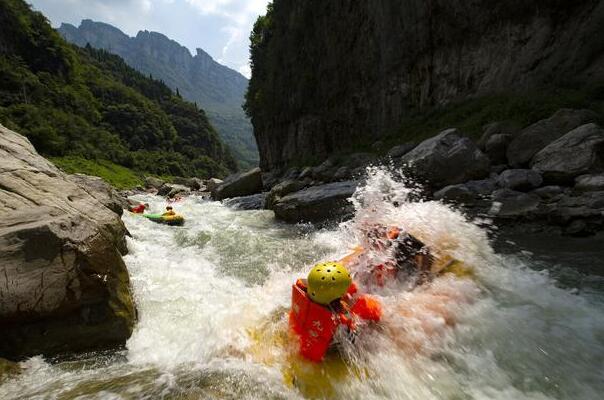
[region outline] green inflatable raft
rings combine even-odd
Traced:
[[[159,214],[143,214],[143,218],[144,217],[154,222],[174,226],[183,226],[185,221],[183,216],[177,214],[169,216],[164,216],[158,213]]]

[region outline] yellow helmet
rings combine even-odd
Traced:
[[[324,305],[328,305],[333,301],[340,298],[345,295],[352,281],[350,274],[342,264],[337,262],[326,262],[315,265],[308,275],[307,293],[314,302]]]

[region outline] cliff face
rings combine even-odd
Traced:
[[[187,48],[157,32],[141,31],[134,37],[130,37],[111,25],[84,19],[79,27],[68,24],[62,24],[58,32],[68,41],[83,47],[89,44],[94,48],[103,49],[120,56],[132,67],[163,81],[174,90],[178,90],[185,99],[195,102],[206,111],[210,120],[221,136],[243,162],[244,166],[258,163],[257,149],[252,133],[252,128],[241,107],[249,80],[237,72],[214,61],[211,56],[201,49],[197,49],[197,54],[193,57]]]
[[[519,91],[560,83],[584,84],[604,80],[604,40],[601,32],[604,25],[604,0],[568,1],[533,1],[508,0],[496,2],[484,0],[383,0],[368,2],[345,0],[330,1],[312,0],[305,1],[275,0],[267,15],[259,19],[252,35],[252,78],[246,106],[253,123],[263,169],[273,169],[313,159],[321,159],[361,138],[378,138],[400,127],[402,119],[412,113],[472,96],[508,91]]]

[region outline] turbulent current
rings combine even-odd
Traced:
[[[365,186],[352,198],[357,211],[352,221],[321,230],[305,225],[286,225],[275,221],[271,211],[239,211],[193,196],[175,204],[176,211],[187,217],[185,227],[168,227],[128,214],[122,218],[132,235],[128,240],[129,254],[125,257],[139,314],[134,332],[123,350],[58,359],[32,358],[21,363],[24,373],[0,385],[0,399],[38,398],[43,399],[182,399],[231,398],[268,399],[321,397],[355,399],[599,399],[604,391],[604,289],[601,276],[580,272],[552,257],[544,261],[511,244],[501,251],[493,250],[490,221],[469,219],[441,203],[416,200],[412,190],[383,170],[372,170]],[[286,326],[292,284],[316,262],[339,259],[364,241],[363,226],[376,223],[401,226],[426,243],[439,257],[459,260],[473,272],[464,277],[449,273],[417,287],[390,285],[376,293],[384,308],[383,322],[363,329],[353,342],[342,337],[340,347],[320,366],[300,361]],[[140,195],[134,199],[151,203],[151,211],[160,211],[166,204],[160,196]],[[593,258],[594,270],[602,270],[603,258]]]

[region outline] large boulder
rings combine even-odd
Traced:
[[[604,130],[595,124],[586,124],[569,132],[552,143],[535,155],[532,164],[533,169],[542,173],[544,180],[549,183],[571,184],[578,175],[604,172]]]
[[[510,137],[517,135],[520,130],[518,126],[515,122],[511,121],[499,121],[487,125],[484,127],[484,131],[480,139],[478,140],[477,145],[481,150],[485,151],[487,143],[495,136],[502,135]]]
[[[560,109],[552,117],[537,122],[522,130],[518,136],[514,138],[507,149],[507,157],[509,164],[515,167],[520,167],[528,165],[533,156],[550,144],[570,131],[580,126],[597,119],[597,114],[589,110]]]
[[[129,203],[127,199],[119,193],[103,179],[99,177],[79,174],[68,175],[68,179],[80,186],[104,205],[116,213],[121,216],[124,209],[128,209]]]
[[[457,129],[449,129],[421,143],[415,148],[401,158],[402,162],[411,166],[419,177],[427,179],[432,186],[439,187],[461,183],[470,180],[483,178],[489,175],[490,165],[488,157],[483,154],[469,138],[461,137]]]
[[[485,144],[485,152],[493,164],[507,164],[507,159],[506,152],[510,142],[512,141],[512,135],[506,134],[498,134],[490,137]]]
[[[262,182],[261,172],[260,168],[254,168],[254,169],[236,174],[230,176],[212,192],[212,196],[217,200],[222,200],[228,198],[246,196],[262,192],[263,187]]]
[[[273,206],[276,217],[289,222],[322,222],[330,218],[346,216],[352,212],[352,207],[348,200],[354,193],[358,185],[357,181],[347,181],[345,182],[338,182],[317,186],[310,187],[300,191],[290,194],[279,199]]]
[[[498,177],[497,180],[498,185],[505,188],[521,191],[528,191],[539,187],[543,183],[543,179],[540,173],[536,171],[528,169],[511,169],[503,171]]]
[[[185,195],[190,194],[191,190],[190,188],[184,185],[170,183],[166,183],[160,187],[157,194],[161,196],[165,196],[169,198],[173,198],[178,195]]]
[[[302,180],[293,180],[289,179],[283,181],[276,185],[272,188],[267,196],[265,205],[268,209],[272,209],[273,204],[277,201],[282,197],[294,192],[301,190],[306,187],[309,186],[310,182],[308,179]]]
[[[266,192],[252,195],[232,198],[226,199],[222,202],[226,206],[240,210],[259,210],[265,208],[265,203],[267,194]]]
[[[206,188],[204,184],[203,180],[195,177],[191,177],[187,178],[183,177],[176,177],[173,179],[173,183],[185,186],[192,190],[199,191],[204,191]]]
[[[393,159],[399,158],[403,156],[412,150],[418,145],[412,142],[408,142],[393,147],[388,151],[387,156]]]
[[[537,195],[519,192],[509,189],[501,189],[493,192],[493,203],[489,213],[496,216],[509,218],[516,217],[524,217],[536,212],[540,204],[540,199]]]
[[[0,220],[0,335],[0,356],[13,359],[40,354],[49,355],[65,352],[95,349],[124,344],[132,331],[135,318],[135,310],[130,291],[128,272],[121,256],[126,252],[125,234],[126,230],[119,216],[37,153],[25,137],[0,126],[0,211],[3,216]]]
[[[205,182],[206,190],[211,193],[213,193],[223,182],[223,181],[217,178],[211,178],[206,181]]]
[[[145,187],[151,189],[158,189],[163,186],[165,182],[161,179],[156,177],[148,176],[146,177],[145,178]]]
[[[604,191],[604,174],[594,174],[590,175],[584,175],[578,176],[575,180],[575,190],[581,192]]]

